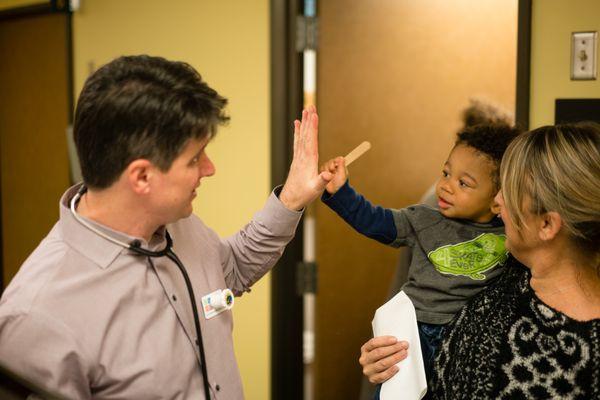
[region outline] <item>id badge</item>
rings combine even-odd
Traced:
[[[223,312],[232,308],[234,304],[234,296],[231,290],[226,288],[227,289],[219,289],[203,297],[202,298],[202,307],[205,317],[207,320],[212,318]]]

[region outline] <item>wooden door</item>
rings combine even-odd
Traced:
[[[460,124],[460,112],[468,103],[469,96],[481,95],[514,110],[516,81],[517,1],[427,0],[324,0],[318,2],[319,32],[317,101],[320,118],[320,152],[323,160],[345,153],[364,140],[372,142],[372,149],[349,168],[352,186],[376,204],[397,208],[415,203],[439,175]],[[361,345],[371,336],[371,319],[377,307],[384,303],[399,252],[358,235],[327,208],[320,204],[316,207],[317,233],[317,263],[319,267],[319,285],[316,322],[316,399],[358,399],[361,380],[361,369],[358,360]]]
[[[70,112],[68,86],[67,16],[61,12],[0,20],[0,173],[3,288],[7,285],[25,259],[49,231],[58,218],[58,205],[61,194],[69,185],[69,170],[66,135]]]

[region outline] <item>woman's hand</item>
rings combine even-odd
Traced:
[[[397,373],[399,369],[396,364],[403,360],[407,357],[408,342],[404,341],[398,341],[394,336],[379,336],[371,339],[361,347],[361,354],[359,362],[363,368],[363,373],[371,383],[376,384],[385,382]]]

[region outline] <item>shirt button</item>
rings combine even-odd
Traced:
[[[215,387],[217,391],[220,391],[220,385],[217,384]]]
[[[176,295],[173,294],[172,297],[173,301],[177,301],[177,299]]]

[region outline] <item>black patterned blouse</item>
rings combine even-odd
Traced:
[[[600,319],[583,322],[574,320],[544,304],[535,294],[529,285],[530,271],[514,259],[510,257],[508,268],[498,281],[472,299],[448,326],[446,335],[435,361],[435,371],[430,389],[434,398],[448,399],[600,399]]]

